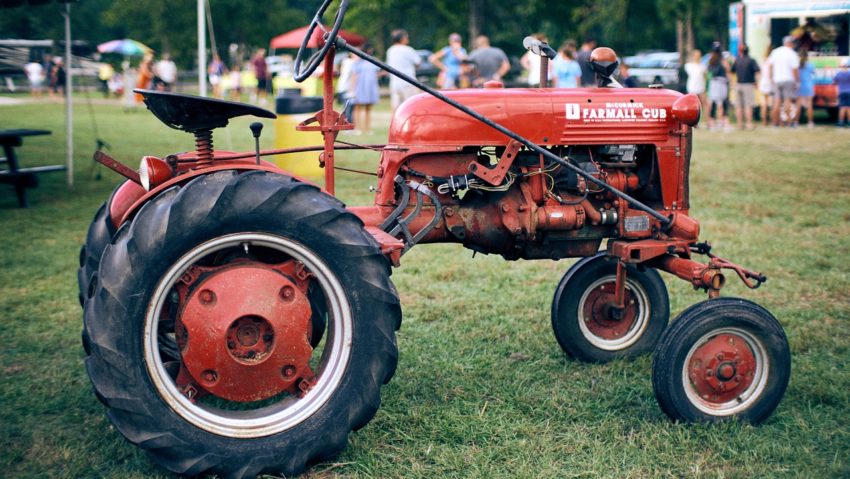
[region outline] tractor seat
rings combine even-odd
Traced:
[[[135,89],[134,92],[141,94],[148,109],[160,120],[171,128],[193,133],[226,126],[230,118],[247,115],[251,115],[262,118],[276,118],[275,114],[270,111],[254,106],[241,103],[207,98],[197,96],[142,89]]]

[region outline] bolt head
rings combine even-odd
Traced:
[[[287,301],[292,301],[295,295],[294,287],[287,285],[282,287],[279,294],[282,300]]]
[[[209,306],[213,305],[216,301],[216,296],[214,292],[208,289],[203,289],[199,294],[199,298],[200,302],[204,305]]]

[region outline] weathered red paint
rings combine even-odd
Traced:
[[[719,334],[697,348],[689,359],[687,368],[691,386],[703,400],[711,403],[722,404],[735,400],[752,384],[757,365],[755,356],[745,339],[735,334],[725,333]]]
[[[311,307],[306,295],[309,280],[299,280],[296,271],[297,265],[292,261],[276,266],[248,261],[236,261],[219,268],[205,268],[203,272],[190,272],[185,278],[191,283],[181,287],[186,288],[176,327],[184,367],[199,388],[227,400],[243,402],[262,400],[285,391],[298,394],[300,381],[314,376],[309,364],[312,349],[310,345]]]
[[[618,306],[615,280],[601,284],[589,292],[584,304],[583,317],[588,330],[598,337],[608,340],[618,339],[626,335],[634,325],[638,312],[631,291],[623,287],[622,308]]]

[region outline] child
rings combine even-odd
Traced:
[[[850,59],[845,59],[842,63],[842,69],[836,75],[833,82],[838,85],[839,97],[839,113],[837,126],[850,128]]]
[[[238,61],[232,67],[229,73],[229,85],[231,97],[231,101],[241,101],[241,67]]]

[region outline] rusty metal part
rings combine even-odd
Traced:
[[[666,254],[653,260],[654,265],[663,270],[691,283],[696,288],[702,288],[708,290],[710,297],[716,297],[725,283],[725,278],[719,268],[711,264],[707,265],[688,259]]]
[[[767,277],[761,273],[752,271],[722,258],[716,256],[710,253],[707,253],[710,259],[710,263],[711,267],[719,269],[730,269],[736,272],[739,277],[746,286],[751,289],[758,289],[763,283],[767,281]]]
[[[603,282],[588,292],[584,304],[583,317],[585,321],[584,326],[596,336],[605,340],[614,340],[621,339],[631,331],[638,317],[638,308],[632,292],[625,288],[625,276],[620,286],[617,286],[616,281]],[[617,299],[618,293],[622,298]]]
[[[187,288],[175,330],[184,365],[194,382],[213,395],[232,401],[247,402],[265,399],[286,391],[298,395],[301,380],[315,377],[308,363],[313,350],[310,344],[311,320],[311,306],[306,294],[309,280],[299,280],[295,260],[274,266],[242,259],[223,267],[186,272],[182,288]]]
[[[473,160],[468,167],[469,171],[486,182],[493,186],[497,186],[501,184],[509,170],[522,146],[518,141],[512,140],[506,145],[505,150],[496,166],[491,169]]]
[[[196,168],[202,168],[209,165],[213,160],[213,147],[212,130],[199,130],[194,133],[195,137],[196,157],[197,159]]]
[[[671,216],[673,221],[667,231],[668,235],[673,238],[694,242],[698,240],[700,231],[700,226],[698,221],[685,214],[679,213],[673,213]]]
[[[738,335],[730,333],[723,333],[715,336],[697,348],[689,358],[687,366],[687,373],[690,385],[698,396],[705,401],[716,404],[724,404],[737,399],[752,385],[757,366],[757,361],[754,353],[745,339]]]
[[[93,160],[103,165],[128,179],[136,184],[141,185],[141,181],[138,172],[132,169],[112,158],[100,150],[97,150],[93,156]]]
[[[584,226],[586,213],[584,208],[578,205],[573,206],[565,205],[556,204],[547,204],[536,209],[536,228],[544,230],[565,230],[580,229]]]
[[[608,251],[610,255],[618,258],[626,263],[635,264],[643,263],[657,257],[667,254],[687,254],[689,251],[689,242],[678,240],[666,240],[646,239],[637,241],[611,241],[608,245]]]

